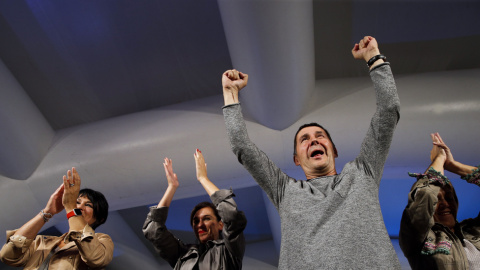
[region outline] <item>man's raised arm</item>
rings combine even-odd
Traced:
[[[359,43],[354,45],[352,52],[354,58],[366,61],[367,65],[370,69],[370,76],[374,85],[376,100],[376,110],[373,116],[366,136],[362,144],[360,154],[357,158],[366,166],[365,169],[375,180],[379,184],[392,139],[395,128],[399,119],[400,103],[394,79],[388,62],[385,62],[385,57],[380,52],[376,39],[370,36],[365,36]]]
[[[242,114],[238,96],[239,91],[247,85],[248,79],[248,75],[233,69],[225,71],[222,75],[222,82],[225,105],[223,111],[226,128],[232,151],[236,156],[238,160],[247,170],[274,203],[277,207],[281,199],[285,184],[289,177],[281,171],[268,157],[265,153],[260,150],[250,139],[248,135],[246,125]]]

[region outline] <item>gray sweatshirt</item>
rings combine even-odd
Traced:
[[[384,224],[378,197],[379,186],[395,127],[399,119],[399,100],[389,64],[385,63],[374,68],[370,73],[376,93],[377,107],[359,154],[356,159],[346,164],[340,174],[333,176],[327,176],[306,180],[298,180],[290,177],[283,172],[260,150],[249,139],[239,104],[226,105],[223,109],[225,122],[232,149],[239,161],[249,172],[266,193],[278,210],[281,220],[281,245],[279,269],[400,269],[399,262]]]

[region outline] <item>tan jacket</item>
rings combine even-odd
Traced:
[[[48,255],[52,249],[56,247],[61,240],[65,238],[66,245],[61,249],[56,251],[50,260],[49,270],[89,269],[104,269],[111,261],[113,257],[113,243],[110,237],[106,234],[96,233],[90,226],[86,225],[83,231],[73,231],[65,234],[59,237],[55,236],[38,235],[34,240],[25,238],[24,236],[14,236],[15,231],[7,231],[7,242],[0,251],[0,260],[8,265],[19,267],[24,266],[24,270],[37,269]]]

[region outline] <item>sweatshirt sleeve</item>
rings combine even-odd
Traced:
[[[364,171],[375,180],[377,185],[379,185],[388,153],[395,129],[400,117],[400,103],[394,79],[389,63],[383,63],[370,71],[371,80],[373,81],[376,97],[376,110],[372,118],[366,135],[361,147],[360,153],[356,160],[358,162],[365,165]]]
[[[247,132],[246,125],[241,111],[241,107],[239,103],[228,105],[223,107],[223,112],[228,136],[233,153],[235,154],[238,160],[248,171],[278,209],[284,195],[285,186],[290,178],[277,167],[268,157],[264,152],[259,149],[255,144],[251,142]]]

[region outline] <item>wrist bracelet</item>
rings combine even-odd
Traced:
[[[380,59],[384,59],[382,60],[386,61],[386,57],[384,55],[380,54],[379,54],[375,56],[374,56],[368,60],[367,65],[370,68],[374,63],[375,62]]]
[[[40,213],[42,214],[42,217],[45,223],[48,222],[49,219],[53,217],[54,216],[50,213],[45,213],[43,209],[42,209]]]

